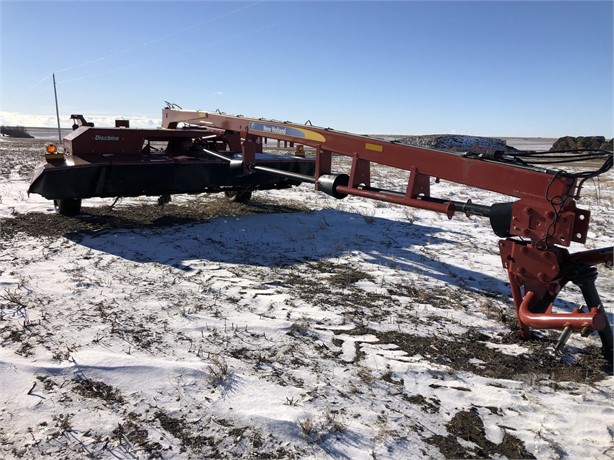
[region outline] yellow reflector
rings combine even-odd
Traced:
[[[56,145],[52,144],[47,144],[46,146],[46,150],[48,154],[53,154],[57,153],[57,149]]]
[[[365,145],[365,149],[371,150],[373,151],[382,152],[383,150],[383,146],[375,144],[367,143]]]

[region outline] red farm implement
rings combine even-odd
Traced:
[[[612,362],[612,330],[595,285],[598,264],[613,265],[614,248],[608,248],[572,253],[566,249],[572,242],[586,243],[591,213],[576,206],[584,182],[609,170],[613,163],[612,152],[502,152],[488,149],[457,153],[415,147],[325,128],[211,112],[163,109],[163,130],[99,129],[83,126],[64,139],[65,155],[53,155],[31,184],[30,191],[55,200],[62,207],[63,200],[72,203],[91,196],[127,196],[220,191],[242,195],[258,189],[281,188],[305,182],[314,184],[316,190],[340,199],[350,195],[438,212],[452,218],[457,212],[489,219],[493,231],[500,237],[499,248],[503,267],[507,269],[521,337],[531,338],[531,329],[554,329],[562,331],[557,347],[562,348],[573,331],[587,336],[596,330],[602,340],[604,357]],[[511,196],[510,201],[485,205],[433,196],[432,191],[441,180]],[[408,181],[403,190],[380,189],[372,184],[371,168],[374,163],[409,172]],[[309,146],[315,151],[315,160],[264,154],[263,147],[270,138],[297,147]],[[587,305],[569,312],[554,311],[553,304],[559,293],[569,283],[578,285]],[[596,165],[592,171],[570,173],[553,167],[579,161]],[[333,171],[333,154],[348,157],[351,164],[347,172]],[[172,144],[187,139],[190,151],[174,152]],[[149,146],[154,141],[165,141],[169,144],[163,151],[154,153]]]
[[[291,174],[299,174],[294,178],[261,173],[248,173],[243,170],[241,157],[242,143],[239,133],[226,132],[222,129],[201,129],[185,130],[163,129],[131,129],[126,120],[118,120],[115,128],[98,128],[86,121],[82,115],[73,115],[74,131],[63,138],[63,151],[58,150],[54,145],[49,145],[45,156],[47,161],[35,172],[28,191],[54,201],[57,210],[63,215],[77,215],[80,211],[82,199],[96,197],[160,196],[161,203],[169,200],[171,194],[224,192],[231,201],[249,201],[252,191],[287,188],[302,183],[296,177],[314,175],[315,161],[308,159],[259,153],[257,157],[258,163]],[[217,157],[207,152],[227,152]]]

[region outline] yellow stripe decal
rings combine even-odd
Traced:
[[[325,142],[326,141],[325,137],[320,134],[320,133],[309,130],[299,128],[295,128],[304,134],[305,139],[317,141],[321,142]]]
[[[375,144],[367,143],[365,145],[365,149],[380,152],[384,151],[383,150],[383,146]]]

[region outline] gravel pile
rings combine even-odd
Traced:
[[[463,151],[467,151],[475,147],[489,148],[506,151],[516,151],[516,149],[507,145],[505,141],[500,139],[484,137],[463,135],[424,135],[420,136],[409,136],[398,139],[399,143],[425,148],[442,150]]]

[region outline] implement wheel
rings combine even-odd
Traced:
[[[603,357],[609,362],[611,368],[613,366],[614,354],[614,343],[611,325],[608,320],[603,305],[599,308],[606,317],[604,330],[598,332],[602,342]]]
[[[57,213],[61,215],[70,217],[75,216],[79,214],[81,209],[81,199],[59,199],[54,201],[54,207]]]
[[[225,191],[225,197],[229,202],[246,203],[251,199],[252,195],[252,191],[249,190],[245,191],[238,191]]]

